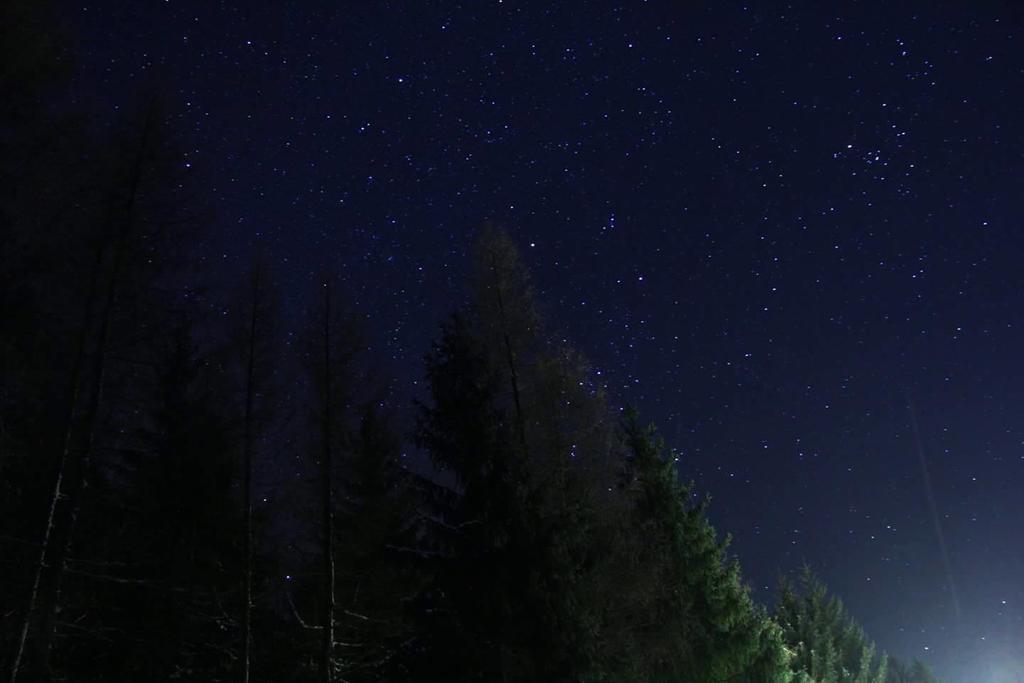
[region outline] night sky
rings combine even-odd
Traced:
[[[156,78],[183,134],[181,164],[214,213],[193,252],[211,285],[226,285],[244,273],[259,248],[282,279],[284,315],[299,318],[322,271],[339,271],[405,396],[422,391],[422,359],[441,319],[466,297],[467,253],[473,237],[487,221],[506,227],[523,250],[553,325],[588,356],[616,402],[635,404],[680,453],[680,472],[712,496],[711,520],[726,531],[759,598],[769,600],[778,574],[808,562],[844,600],[882,650],[927,661],[948,681],[1001,681],[1024,675],[1024,82],[1024,9],[1012,3],[600,3],[500,2],[250,3],[150,0],[59,5],[76,47],[78,105],[108,116]]]

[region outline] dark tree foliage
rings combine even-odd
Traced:
[[[409,607],[418,593],[422,574],[423,530],[416,520],[419,513],[413,490],[414,478],[401,465],[402,443],[388,399],[391,388],[367,353],[367,344],[352,309],[344,302],[344,292],[331,291],[324,285],[307,325],[301,358],[310,388],[306,419],[300,419],[298,440],[309,455],[301,460],[309,471],[290,485],[291,498],[297,503],[292,510],[289,572],[279,589],[288,623],[300,629],[290,636],[293,659],[274,662],[275,676],[287,680],[324,679],[355,681],[416,679],[405,667],[413,637]],[[306,530],[300,537],[295,534],[296,525]]]
[[[234,619],[227,610],[237,592],[238,540],[233,528],[238,524],[236,467],[230,441],[229,417],[223,411],[224,380],[216,367],[196,349],[184,329],[169,337],[164,354],[146,373],[135,374],[132,407],[118,422],[125,426],[102,460],[80,520],[75,555],[69,558],[61,620],[72,629],[59,654],[58,668],[95,680],[175,680],[201,676],[206,680],[227,680],[233,654],[230,636]]]
[[[4,490],[4,539],[16,549],[7,555],[12,579],[3,583],[16,591],[6,603],[20,608],[4,612],[4,634],[14,641],[9,647],[11,676],[48,677],[53,669],[51,654],[57,640],[72,638],[65,616],[75,598],[66,583],[81,524],[94,503],[87,488],[102,490],[107,456],[116,449],[114,433],[127,431],[123,399],[139,367],[154,364],[164,305],[155,287],[159,272],[151,255],[168,245],[166,226],[177,203],[161,162],[168,152],[160,107],[148,103],[114,135],[108,148],[97,151],[64,123],[33,102],[30,75],[38,71],[48,79],[59,69],[33,66],[25,58],[44,58],[50,51],[26,49],[5,65],[3,87],[17,93],[3,113],[5,194],[0,228],[5,246],[0,264],[0,304],[2,308],[0,412],[0,469]],[[45,32],[32,39],[31,27],[39,11],[14,3],[4,9],[15,16],[4,28],[14,41],[47,41]],[[24,114],[35,105],[36,119]]]
[[[417,680],[417,674],[406,666],[414,634],[409,608],[423,583],[424,572],[417,562],[422,551],[413,522],[415,510],[408,474],[400,467],[401,443],[393,427],[393,419],[372,403],[363,408],[356,427],[348,436],[342,455],[336,534],[338,575],[335,588],[338,602],[335,655],[341,681]]]
[[[453,552],[441,567],[437,594],[445,599],[433,610],[438,637],[430,646],[462,657],[434,657],[439,661],[459,663],[437,673],[458,680],[787,680],[786,656],[777,627],[754,605],[740,579],[738,564],[729,560],[699,506],[691,506],[687,489],[676,484],[674,463],[663,460],[655,437],[631,424],[623,438],[601,394],[588,385],[585,366],[571,350],[545,336],[529,282],[508,239],[499,232],[486,233],[478,249],[473,306],[447,323],[427,363],[432,403],[423,408],[418,438],[440,468],[454,473],[462,493],[452,534]],[[625,484],[618,479],[620,462],[626,462]]]
[[[67,81],[69,61],[53,32],[53,10],[46,1],[13,0],[0,4],[0,146],[0,578],[0,662],[7,663],[20,650],[21,634],[40,550],[39,537],[45,525],[47,492],[51,489],[68,410],[70,380],[81,321],[80,290],[85,240],[79,235],[91,212],[78,157],[88,153],[79,127],[67,118],[51,115],[46,98]]]
[[[417,442],[429,451],[438,467],[454,474],[462,493],[453,521],[457,522],[449,541],[452,549],[439,573],[433,597],[439,602],[426,611],[430,619],[423,626],[428,660],[443,666],[429,680],[498,680],[505,648],[502,638],[510,638],[512,626],[506,613],[515,597],[507,575],[514,568],[503,560],[517,561],[508,549],[515,522],[506,511],[514,507],[520,474],[509,445],[507,420],[495,405],[499,379],[473,345],[465,321],[457,315],[443,328],[442,337],[427,360],[427,373],[433,405],[424,408]]]
[[[544,335],[528,277],[513,246],[501,232],[487,232],[478,246],[471,308],[449,321],[427,364],[433,404],[423,410],[418,438],[440,468],[454,474],[463,495],[456,516],[453,556],[443,571],[439,593],[447,597],[448,630],[456,633],[451,651],[464,650],[477,643],[466,671],[449,675],[499,680],[601,680],[605,666],[615,555],[609,551],[614,525],[609,512],[613,431],[600,394],[587,388],[584,368],[574,352]]]

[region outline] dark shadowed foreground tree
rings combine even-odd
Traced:
[[[246,317],[248,321],[241,340],[244,366],[244,377],[242,381],[244,404],[242,415],[243,430],[241,443],[243,476],[242,500],[243,522],[242,527],[243,549],[241,631],[241,658],[239,666],[239,677],[242,683],[248,683],[250,677],[252,640],[251,630],[253,570],[253,477],[255,444],[257,427],[256,402],[261,389],[259,368],[268,360],[260,354],[261,340],[265,338],[264,328],[267,324],[267,310],[266,276],[261,264],[257,264],[250,275],[251,283]]]
[[[127,302],[120,296],[129,277],[130,255],[142,232],[144,199],[160,145],[157,132],[160,124],[155,106],[149,105],[142,113],[127,156],[115,169],[101,209],[102,216],[96,231],[95,262],[89,276],[83,321],[72,376],[71,398],[47,520],[40,540],[41,550],[23,632],[38,614],[38,625],[33,648],[36,671],[47,672],[50,668],[50,659],[67,559],[75,541],[75,533],[92,464],[101,437],[105,390],[112,368],[111,347],[118,343],[116,325],[119,309]]]
[[[322,305],[316,310],[310,336],[317,338],[317,348],[310,352],[312,383],[316,397],[312,413],[319,430],[320,544],[322,587],[316,606],[323,615],[320,625],[320,680],[373,681],[400,676],[404,644],[412,635],[406,617],[406,603],[417,593],[419,568],[415,561],[416,540],[412,537],[414,509],[408,487],[408,475],[400,465],[401,442],[387,407],[388,383],[373,366],[366,339],[342,293],[333,292],[329,282],[324,284]]]
[[[238,593],[237,470],[229,416],[225,410],[226,380],[213,356],[197,348],[187,327],[180,327],[151,349],[150,361],[125,378],[131,389],[109,419],[120,427],[101,451],[92,488],[82,511],[75,553],[69,556],[61,626],[68,630],[57,653],[57,669],[87,680],[171,680],[201,676],[205,680],[226,680],[235,656],[232,639],[238,620],[228,611]]]
[[[336,535],[338,552],[336,589],[338,596],[336,659],[340,680],[359,682],[391,680],[418,680],[418,672],[409,670],[405,663],[415,635],[409,611],[412,601],[423,584],[425,573],[420,564],[421,543],[417,536],[414,522],[415,504],[408,474],[400,467],[401,443],[390,416],[375,403],[368,403],[359,409],[357,422],[348,434],[342,455]]]
[[[491,233],[479,244],[473,290],[475,304],[444,326],[441,339],[427,360],[432,403],[422,413],[418,438],[439,467],[454,474],[462,491],[451,556],[440,571],[437,592],[446,599],[434,613],[446,619],[431,632],[448,634],[449,642],[437,643],[450,665],[434,674],[462,680],[583,680],[600,675],[611,574],[607,569],[614,556],[600,540],[612,538],[611,518],[603,513],[602,498],[609,498],[612,430],[604,412],[601,395],[587,391],[574,354],[544,338],[529,283],[511,244],[501,233]]]
[[[544,332],[527,275],[507,237],[492,230],[478,245],[472,305],[447,323],[427,363],[432,403],[422,410],[419,438],[439,467],[454,474],[462,491],[451,555],[440,571],[437,593],[445,598],[434,610],[435,660],[446,665],[431,678],[458,680],[682,680],[686,681],[787,680],[786,657],[778,629],[752,601],[740,580],[738,566],[727,558],[700,507],[691,505],[687,490],[676,483],[673,463],[664,461],[654,436],[631,425],[624,440],[601,392],[593,387],[577,354]],[[628,472],[623,486],[619,467],[625,461]]]
[[[0,413],[0,577],[0,644],[5,676],[16,679],[24,665],[40,614],[39,602],[44,580],[41,557],[52,545],[44,530],[52,527],[47,500],[53,500],[55,462],[60,452],[67,419],[72,367],[81,367],[78,338],[81,329],[80,296],[70,305],[64,297],[74,290],[67,279],[89,269],[72,257],[63,262],[48,240],[74,236],[72,225],[82,228],[93,206],[83,200],[86,194],[77,157],[86,153],[79,127],[50,113],[45,97],[55,85],[62,84],[69,71],[68,57],[54,36],[50,3],[14,0],[0,5],[0,143]]]
[[[87,269],[73,247],[68,255],[55,254],[50,239],[74,236],[73,226],[81,228],[93,206],[81,201],[87,195],[77,159],[85,152],[80,128],[49,113],[45,98],[54,85],[63,84],[69,68],[65,53],[52,35],[49,2],[24,0],[0,3],[0,145],[0,452],[0,606],[0,659],[5,679],[15,678],[24,665],[31,625],[38,622],[38,596],[43,577],[39,571],[43,530],[47,525],[49,493],[53,493],[56,463],[67,418],[72,371],[81,324],[80,297],[66,298],[84,285],[79,277]]]
[[[35,313],[15,310],[13,320],[26,326],[4,334],[4,364],[20,357],[19,369],[11,375],[29,401],[20,409],[4,413],[15,418],[22,447],[18,461],[2,463],[27,485],[18,491],[23,534],[31,529],[36,556],[28,577],[10,669],[13,681],[25,670],[29,676],[49,677],[51,656],[63,617],[57,616],[66,601],[73,601],[64,584],[83,506],[88,504],[88,486],[103,476],[96,464],[104,454],[111,416],[116,413],[118,382],[132,363],[149,361],[141,347],[144,337],[152,334],[153,293],[159,271],[150,256],[168,244],[167,225],[173,218],[177,186],[170,182],[163,161],[171,154],[160,108],[151,100],[114,138],[113,150],[94,155],[88,173],[79,165],[52,171],[59,176],[69,173],[67,196],[44,208],[19,201],[3,227],[19,255],[34,261],[30,276],[18,271],[19,262],[3,264],[4,279],[40,307]],[[47,383],[47,374],[63,368],[64,376]],[[28,194],[43,202],[45,194],[27,189]],[[86,159],[91,152],[84,146],[77,151]],[[41,491],[40,482],[47,482],[48,492]]]
[[[350,681],[411,680],[412,674],[402,674],[404,658],[412,635],[407,608],[417,594],[422,565],[410,475],[401,465],[401,437],[392,422],[389,383],[373,362],[365,337],[343,292],[322,283],[302,334],[302,364],[309,389],[296,440],[307,454],[306,476],[299,476],[288,486],[293,504],[289,548],[291,568],[281,588],[286,623],[297,628],[288,645],[293,659],[278,657],[265,674],[279,680],[329,679]]]
[[[337,389],[336,365],[347,367],[349,354],[342,353],[340,359],[334,346],[338,335],[332,337],[333,315],[331,296],[331,284],[329,280],[324,283],[322,322],[322,369],[318,374],[320,381],[321,409],[320,413],[322,450],[321,466],[322,492],[322,519],[324,588],[323,592],[324,618],[321,627],[322,637],[320,669],[323,682],[328,683],[333,680],[334,666],[336,584],[335,559],[334,458],[336,451],[333,435],[338,426],[334,424],[337,399],[334,394]]]
[[[276,291],[272,274],[263,259],[257,256],[228,308],[230,312],[224,352],[229,388],[224,400],[233,417],[234,448],[239,457],[240,498],[238,502],[240,512],[237,536],[239,540],[238,585],[240,589],[237,600],[230,609],[237,615],[238,646],[235,679],[243,682],[252,679],[255,655],[253,629],[258,589],[262,589],[267,576],[259,570],[269,562],[266,553],[258,552],[257,542],[266,538],[267,520],[258,513],[257,502],[263,483],[260,476],[265,470],[264,459],[268,441],[281,435],[274,433],[280,422],[276,372],[280,366],[280,329]]]

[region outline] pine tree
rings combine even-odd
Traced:
[[[633,427],[620,437],[602,395],[588,382],[586,367],[577,354],[545,333],[528,278],[507,235],[490,231],[478,244],[472,306],[445,325],[427,365],[433,403],[422,411],[419,438],[438,466],[454,473],[463,494],[454,554],[442,590],[450,598],[448,631],[475,645],[471,669],[492,680],[789,680],[779,628],[750,599],[735,561],[728,558],[699,506],[693,506],[653,435]],[[626,487],[616,487],[616,468],[626,449],[630,454]]]
[[[228,306],[226,341],[221,353],[225,381],[229,387],[224,403],[230,416],[231,432],[238,470],[239,494],[237,501],[239,512],[237,534],[238,544],[237,581],[230,607],[237,638],[236,679],[251,679],[257,652],[264,653],[265,649],[254,649],[253,644],[257,609],[267,606],[256,601],[262,593],[272,558],[265,543],[269,522],[265,512],[257,503],[264,497],[266,464],[261,455],[271,438],[283,442],[277,401],[278,389],[275,373],[280,366],[277,332],[278,310],[272,273],[258,255]]]
[[[611,447],[613,432],[601,394],[587,385],[584,365],[573,351],[544,333],[528,276],[507,236],[491,230],[477,243],[472,306],[446,323],[427,365],[433,403],[422,411],[418,438],[440,468],[453,473],[462,492],[454,557],[446,570],[444,590],[449,599],[453,629],[474,645],[475,657],[467,668],[490,678],[505,680],[587,680],[599,677],[605,655],[605,616],[609,611],[611,514],[607,505],[613,481]]]
[[[271,309],[266,267],[258,260],[250,273],[248,294],[244,307],[245,319],[244,330],[240,330],[239,343],[240,359],[243,365],[240,388],[243,397],[241,446],[242,466],[242,546],[240,639],[238,675],[242,683],[249,683],[252,666],[252,625],[254,573],[253,569],[255,532],[254,513],[255,492],[254,475],[257,446],[256,442],[260,432],[262,403],[268,388],[266,384],[270,356],[268,352]]]
[[[304,632],[290,647],[293,657],[309,660],[320,681],[328,676],[349,681],[373,681],[385,676],[398,676],[403,666],[405,642],[411,639],[411,627],[404,614],[410,597],[415,595],[419,570],[415,562],[418,543],[411,536],[413,511],[406,485],[407,474],[400,465],[401,440],[393,426],[388,405],[390,387],[380,372],[374,371],[365,338],[354,311],[335,290],[324,283],[321,299],[310,313],[302,358],[309,381],[308,421],[304,421],[314,473],[294,482],[295,524],[304,530],[302,539],[290,544],[291,571],[284,590],[286,608]],[[316,501],[303,507],[302,500]]]
[[[237,462],[232,444],[231,421],[223,406],[228,390],[227,381],[210,352],[197,349],[189,329],[180,330],[161,369],[159,389],[160,410],[155,417],[153,439],[157,461],[147,474],[149,483],[139,488],[150,493],[150,501],[141,507],[149,513],[140,520],[154,539],[156,565],[174,597],[164,609],[156,610],[146,624],[149,629],[162,622],[166,640],[168,623],[174,624],[165,669],[169,678],[201,675],[208,680],[225,680],[230,670],[232,648],[226,630],[231,624],[220,600],[234,590],[237,571]],[[162,636],[159,627],[152,637]]]
[[[47,497],[45,517],[38,541],[39,549],[13,659],[12,680],[16,680],[30,633],[34,676],[50,676],[52,644],[62,600],[66,561],[75,541],[75,532],[105,419],[111,403],[106,399],[114,366],[118,363],[110,351],[126,342],[119,324],[136,298],[132,284],[148,279],[136,257],[144,241],[154,242],[154,214],[146,202],[159,194],[164,181],[158,169],[166,138],[156,102],[151,99],[132,126],[123,146],[129,152],[124,158],[110,158],[109,169],[95,169],[104,186],[98,200],[90,200],[96,211],[84,212],[87,240],[71,239],[66,246],[74,251],[73,263],[85,252],[88,265],[79,272],[81,279],[63,286],[77,286],[85,292],[69,370],[70,381],[60,428],[61,438],[54,467],[53,484]]]
[[[419,444],[430,453],[437,468],[454,475],[461,493],[452,540],[452,555],[439,570],[438,583],[433,592],[433,605],[423,612],[430,618],[419,625],[429,651],[420,665],[424,670],[430,661],[447,661],[450,665],[435,672],[428,680],[474,680],[501,680],[508,629],[505,615],[511,592],[505,573],[513,570],[513,557],[508,564],[502,562],[511,533],[510,509],[514,506],[520,474],[508,441],[511,435],[496,405],[499,377],[487,366],[462,316],[455,316],[442,327],[442,335],[426,362],[432,405],[422,407],[417,436]]]
[[[934,675],[926,664],[916,659],[909,665],[890,655],[887,660],[887,672],[886,683],[938,683],[938,679]]]
[[[417,680],[417,674],[406,669],[406,662],[414,627],[408,616],[408,604],[422,586],[424,573],[418,562],[420,552],[412,523],[414,504],[408,484],[408,474],[399,465],[401,445],[389,415],[380,408],[378,402],[369,402],[360,409],[357,424],[348,435],[342,454],[341,497],[338,508],[337,546],[340,550],[338,562],[338,659],[344,680],[355,682],[389,680]]]
[[[321,376],[322,388],[321,422],[322,426],[322,514],[324,546],[323,550],[324,568],[324,595],[325,613],[322,626],[321,679],[324,683],[330,683],[333,679],[335,635],[335,534],[334,471],[333,464],[335,448],[332,430],[336,429],[334,412],[335,368],[332,359],[333,345],[332,334],[332,308],[330,282],[324,282],[322,340],[323,364]]]
[[[848,681],[859,683],[886,683],[888,658],[875,656],[875,645],[867,639],[861,628],[849,615],[839,599],[829,595],[823,583],[805,566],[800,575],[796,587],[790,581],[783,581],[776,609],[776,619],[782,628],[786,644],[794,654],[792,666],[798,678],[821,683],[840,683]]]
[[[627,596],[636,615],[638,647],[642,649],[643,675],[646,680],[701,681],[749,680],[754,681],[788,681],[787,656],[779,629],[751,599],[747,588],[742,584],[738,562],[726,555],[727,542],[720,542],[705,515],[705,503],[694,503],[690,487],[678,484],[675,459],[664,457],[664,447],[653,428],[641,429],[633,412],[626,417],[625,430],[629,451],[624,484],[632,503],[630,519],[626,527],[635,545],[634,591]]]
[[[61,670],[74,677],[90,680],[162,680],[200,675],[209,680],[225,680],[233,654],[226,630],[232,622],[223,609],[223,597],[234,589],[237,513],[233,490],[237,485],[229,419],[223,408],[227,387],[208,354],[197,351],[186,328],[170,330],[164,344],[150,350],[152,361],[141,365],[131,376],[132,391],[110,417],[118,426],[116,439],[105,439],[95,467],[97,475],[78,525],[78,537],[85,539],[67,559],[67,598],[62,609],[62,623],[75,624],[58,657]]]
[[[321,577],[316,606],[323,611],[318,629],[320,638],[318,664],[320,681],[332,681],[340,663],[336,654],[338,561],[349,553],[350,549],[339,545],[337,521],[340,495],[338,466],[353,419],[351,414],[354,388],[358,383],[354,362],[361,349],[351,317],[343,311],[332,288],[331,278],[327,276],[322,283],[321,299],[311,318],[308,337],[312,342],[306,350],[307,367],[314,395],[310,412],[315,426],[316,461],[318,472],[315,478],[318,490],[318,551],[320,566],[316,573]]]

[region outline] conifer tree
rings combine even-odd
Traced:
[[[512,601],[506,575],[514,566],[515,557],[503,562],[513,523],[509,510],[514,506],[521,475],[509,442],[513,436],[496,404],[499,378],[487,365],[462,316],[455,316],[442,327],[442,335],[427,360],[427,375],[433,403],[423,407],[417,435],[419,444],[429,451],[437,468],[453,474],[461,493],[451,545],[453,555],[440,569],[435,596],[441,602],[427,611],[431,620],[420,627],[429,638],[430,660],[450,662],[446,670],[439,670],[429,680],[471,680],[475,672],[484,680],[500,680],[508,647],[502,642],[511,627],[504,613]]]
[[[120,324],[136,299],[136,284],[147,280],[141,260],[136,258],[144,242],[155,243],[155,217],[151,203],[164,186],[159,162],[166,150],[159,108],[151,98],[125,138],[126,156],[109,158],[109,168],[95,170],[103,189],[90,202],[95,210],[83,212],[86,240],[70,239],[67,247],[79,250],[70,261],[83,260],[88,263],[67,286],[85,291],[73,348],[68,349],[73,360],[69,369],[69,388],[59,429],[61,436],[54,468],[53,483],[45,504],[46,512],[37,545],[39,549],[13,659],[12,681],[17,679],[27,643],[31,640],[34,676],[49,676],[56,618],[61,605],[67,558],[75,541],[75,531],[103,427],[102,423],[111,403],[105,398],[116,361],[110,351],[126,342]]]
[[[460,631],[478,655],[470,667],[497,680],[584,680],[601,675],[608,601],[610,516],[605,503],[613,482],[610,452],[613,431],[600,393],[588,388],[584,366],[570,349],[547,336],[541,325],[528,276],[505,234],[490,230],[477,244],[471,307],[448,322],[427,363],[432,402],[422,413],[418,438],[440,468],[453,473],[463,494],[458,513],[459,524],[444,589]]]
[[[634,590],[626,596],[634,613],[638,646],[643,650],[643,676],[645,680],[704,681],[748,680],[753,681],[788,681],[787,656],[778,627],[750,597],[748,589],[741,582],[739,564],[726,553],[727,542],[720,542],[705,515],[705,503],[695,503],[690,488],[677,482],[675,459],[664,456],[664,446],[652,427],[640,428],[634,412],[626,416],[625,431],[629,450],[624,483],[632,504],[628,529],[635,547]]]
[[[321,386],[322,402],[321,406],[322,444],[322,515],[324,546],[323,550],[324,596],[325,612],[322,626],[321,679],[324,683],[333,681],[335,633],[335,535],[334,470],[333,465],[335,446],[332,431],[336,429],[334,408],[335,376],[335,364],[332,360],[332,342],[332,319],[333,315],[330,282],[326,281],[324,287],[322,339],[322,361]]]
[[[782,629],[786,644],[794,654],[792,665],[798,681],[813,681],[817,683],[886,683],[888,658],[876,656],[874,644],[869,641],[858,624],[851,618],[838,597],[830,596],[824,584],[805,565],[795,586],[789,581],[783,581],[776,609],[776,618]]]
[[[250,274],[247,298],[243,308],[245,320],[238,339],[242,372],[240,385],[243,402],[241,415],[242,427],[241,443],[242,475],[242,547],[240,639],[240,652],[238,666],[238,677],[244,683],[250,681],[252,664],[252,623],[254,575],[253,570],[254,548],[254,512],[255,492],[254,475],[257,446],[256,442],[261,430],[260,414],[266,407],[269,354],[269,329],[272,305],[270,299],[266,268],[261,261],[257,261]]]
[[[236,586],[227,609],[232,613],[231,624],[237,635],[235,679],[251,679],[257,651],[253,646],[258,593],[268,574],[265,570],[270,557],[259,542],[266,537],[267,521],[257,502],[264,498],[266,465],[261,455],[270,439],[282,439],[275,372],[281,365],[277,335],[279,331],[276,292],[271,271],[258,253],[227,307],[226,340],[220,353],[227,389],[224,401],[229,420],[238,479],[238,526],[236,530],[238,562],[231,564],[237,569]]]
[[[316,520],[308,525],[309,543],[299,543],[305,557],[296,576],[289,575],[285,592],[293,618],[305,630],[318,636],[314,667],[320,680],[372,681],[402,669],[403,645],[412,636],[405,614],[407,600],[417,591],[416,542],[410,538],[413,512],[406,485],[407,474],[399,464],[400,440],[391,418],[388,403],[389,385],[373,367],[366,340],[352,307],[325,281],[320,299],[308,319],[304,365],[310,379],[309,444],[316,471],[312,477],[297,482],[298,490],[314,489],[315,505],[299,510],[299,519]]]
[[[439,467],[453,472],[463,493],[452,560],[443,571],[450,612],[448,627],[476,655],[471,669],[492,680],[753,680],[786,681],[789,677],[778,627],[753,603],[740,579],[738,565],[727,557],[701,507],[692,505],[652,434],[633,427],[620,437],[601,393],[588,383],[585,365],[570,348],[545,334],[528,278],[509,239],[501,232],[488,232],[477,247],[472,306],[449,321],[427,362],[433,403],[422,411],[419,438]],[[627,486],[616,486],[616,466],[629,451]]]
[[[401,444],[391,418],[374,400],[359,409],[357,422],[347,436],[342,456],[338,506],[337,545],[339,549],[337,584],[338,595],[337,656],[344,681],[417,680],[417,673],[405,668],[414,627],[408,616],[409,603],[422,585],[424,572],[419,562],[420,550],[412,523],[414,510],[407,472],[399,465]]]
[[[98,476],[80,516],[77,535],[84,540],[67,559],[67,596],[61,611],[62,624],[74,624],[69,638],[66,634],[57,662],[65,674],[86,680],[161,680],[201,675],[211,680],[224,680],[234,653],[227,635],[233,622],[224,609],[225,596],[237,592],[234,573],[238,516],[233,490],[237,485],[229,419],[223,408],[227,388],[209,353],[197,349],[187,328],[170,329],[165,342],[150,350],[150,360],[130,375],[132,392],[111,398],[120,402],[108,419],[118,425],[116,439],[104,439],[95,468]]]
[[[938,683],[938,680],[926,664],[916,659],[909,665],[895,657],[889,656],[887,660],[887,672],[886,683]]]

